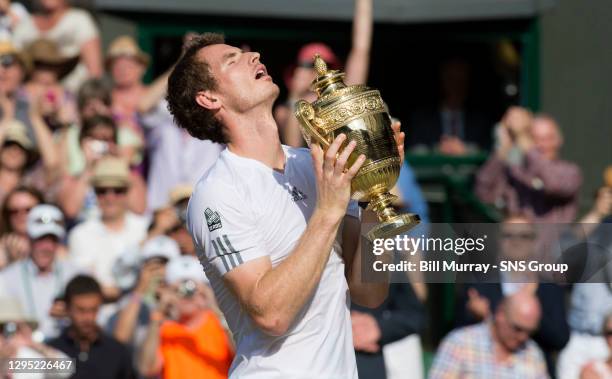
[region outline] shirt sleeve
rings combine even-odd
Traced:
[[[83,10],[75,10],[72,14],[70,21],[73,26],[77,29],[76,38],[78,45],[80,46],[89,41],[99,36],[99,33],[93,19],[89,13]]]
[[[196,191],[190,202],[188,213],[188,226],[197,248],[198,257],[205,268],[210,265],[222,276],[239,266],[255,259],[269,255],[263,244],[255,212],[235,188],[227,184],[213,184],[204,182]]]

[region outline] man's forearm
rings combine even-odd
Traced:
[[[310,297],[314,289],[319,282],[329,257],[340,223],[322,212],[315,211],[309,222],[305,232],[300,239],[295,248],[286,259],[263,275],[257,282],[252,292],[252,300],[248,305],[251,316],[268,332],[272,334],[283,334],[290,326],[296,316]]]
[[[345,223],[343,233],[343,248],[348,250],[345,259],[347,265],[346,270],[346,275],[350,291],[352,301],[362,306],[374,308],[380,305],[387,297],[389,285],[389,280],[387,272],[380,273],[387,276],[383,280],[369,283],[364,281],[362,275],[362,265],[364,257],[362,255],[363,249],[361,245],[361,223],[371,224],[378,223],[376,215],[371,211],[367,210],[363,212],[361,222],[353,218],[345,218]],[[386,252],[376,258],[384,263],[392,263],[392,253]],[[349,243],[354,240],[357,243]]]

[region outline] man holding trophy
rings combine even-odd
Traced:
[[[349,309],[350,300],[374,308],[386,298],[389,283],[364,283],[361,279],[360,212],[355,199],[377,203],[372,207],[385,227],[371,235],[377,237],[399,233],[418,221],[415,215],[396,215],[387,204],[389,185],[395,182],[403,154],[403,133],[391,128],[387,111],[366,101],[360,119],[356,107],[351,120],[345,120],[345,133],[328,133],[315,113],[321,109],[316,103],[312,109],[301,103],[299,121],[318,133],[311,140],[311,150],[285,147],[280,144],[271,108],[280,91],[255,52],[246,52],[225,44],[222,35],[205,34],[192,40],[170,76],[167,97],[170,109],[177,123],[195,137],[228,145],[212,168],[200,179],[190,201],[187,224],[197,247],[197,253],[236,341],[236,357],[230,369],[230,378],[321,378],[348,379],[357,378]],[[330,100],[335,90],[341,90],[340,73],[317,88],[320,99]],[[370,138],[377,148],[374,159],[361,153],[371,153],[365,144]],[[319,81],[327,75],[322,62],[318,62]],[[355,183],[360,178],[359,183],[369,183],[370,189]],[[385,159],[394,163],[383,165],[378,161]]]

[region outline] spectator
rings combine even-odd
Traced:
[[[609,285],[610,279],[598,281],[575,283],[572,289],[568,319],[571,330],[571,334],[569,342],[559,356],[557,369],[558,379],[575,379],[579,377],[581,368],[590,361],[603,360],[609,356],[609,349],[602,337],[601,331],[607,315],[612,313],[612,292]],[[569,236],[571,240],[566,243],[580,247],[578,251],[571,251],[572,255],[582,254],[582,248],[590,248],[586,252],[594,257],[602,253],[601,260],[594,262],[593,266],[599,272],[602,267],[609,266],[610,254],[612,243],[610,228],[610,216],[612,212],[612,189],[603,186],[598,192],[593,208],[583,217],[579,221],[580,230]],[[585,281],[592,278],[584,278]]]
[[[322,43],[310,43],[302,47],[298,53],[296,66],[285,81],[289,92],[288,98],[285,104],[277,106],[274,111],[274,115],[283,143],[290,146],[301,147],[304,143],[299,123],[293,114],[294,103],[301,99],[312,101],[316,99],[316,95],[310,90],[311,83],[316,77],[313,62],[314,55],[318,53],[326,62],[331,69],[337,69],[340,65],[339,60],[331,48]],[[352,45],[346,64],[346,71],[345,83],[349,85],[360,84],[366,84],[368,75],[373,23],[372,0],[355,0],[355,9],[353,18]]]
[[[61,241],[65,237],[64,221],[60,210],[52,205],[42,204],[33,208],[27,218],[27,231],[30,239],[31,249],[29,258],[13,263],[2,272],[0,280],[10,297],[17,299],[30,317],[38,321],[41,332],[47,337],[53,337],[57,335],[60,327],[59,323],[63,314],[62,292],[67,282],[76,274],[76,270],[70,263],[58,259],[57,254]]]
[[[8,0],[0,0],[0,40],[3,41],[12,39],[12,34],[17,25],[30,16],[26,8],[21,3]]]
[[[188,202],[193,190],[193,186],[184,184],[177,186],[170,191],[169,205],[167,207],[158,209],[154,214],[153,222],[150,227],[149,232],[150,237],[158,235],[166,235],[172,238],[177,243],[180,248],[181,255],[190,255],[195,256],[195,246],[186,226],[186,215]]]
[[[86,160],[78,138],[81,133],[81,128],[85,121],[100,116],[109,118],[112,117],[111,103],[111,88],[105,81],[98,79],[90,79],[85,82],[79,90],[77,98],[78,111],[81,122],[80,124],[75,123],[70,127],[66,129],[64,134],[60,137],[61,143],[60,151],[62,152],[64,161],[62,166],[69,175],[76,176],[82,173],[86,166]],[[118,128],[116,133],[117,135],[117,154],[131,163],[133,157],[137,152],[141,145],[137,135],[129,129],[123,128]]]
[[[129,170],[126,162],[119,158],[110,156],[101,158],[94,168],[91,180],[100,212],[100,216],[89,220],[76,226],[72,231],[69,237],[69,246],[70,254],[76,264],[81,268],[89,271],[101,284],[106,298],[116,300],[120,294],[112,274],[113,264],[119,255],[138,245],[146,237],[147,219],[128,211],[128,193],[131,182]]]
[[[119,128],[127,128],[131,130],[139,137],[142,143],[144,142],[144,135],[138,119],[137,111],[139,102],[147,90],[142,81],[150,59],[146,53],[142,52],[132,37],[128,36],[121,36],[112,41],[106,54],[105,63],[106,67],[112,78],[113,85],[112,94],[112,111]]]
[[[575,220],[578,204],[578,194],[582,181],[581,171],[576,164],[559,159],[559,152],[563,142],[560,130],[555,121],[550,116],[539,116],[532,120],[530,113],[522,108],[514,107],[509,109],[503,119],[499,131],[499,143],[495,152],[480,170],[477,175],[475,191],[478,197],[484,202],[494,204],[512,214],[525,214],[536,222],[565,223]]]
[[[62,57],[78,57],[80,61],[79,65],[63,80],[63,84],[72,92],[76,92],[82,82],[89,77],[100,77],[103,72],[101,58],[101,50],[98,30],[90,14],[83,10],[70,7],[68,0],[35,0],[34,15],[19,24],[15,30],[13,36],[14,43],[19,47],[23,48],[38,39],[43,38],[53,40],[58,44]]]
[[[490,127],[486,115],[481,111],[469,106],[468,101],[470,78],[470,67],[468,62],[460,57],[452,57],[441,64],[439,72],[440,102],[436,109],[423,110],[414,112],[409,123],[411,132],[408,136],[408,142],[411,147],[420,148],[437,149],[440,153],[450,155],[463,155],[481,149],[487,149],[490,145]]]
[[[171,238],[164,236],[157,236],[147,241],[143,246],[139,254],[141,260],[140,271],[137,282],[132,291],[123,299],[120,311],[110,319],[109,325],[115,338],[119,341],[135,349],[143,344],[151,312],[155,309],[157,301],[157,295],[165,279],[166,267],[168,262],[180,256],[179,246]]]
[[[453,331],[442,341],[435,358],[429,375],[429,379],[470,377],[479,378],[548,378],[544,358],[538,347],[529,337],[538,327],[540,321],[541,311],[539,301],[532,295],[522,290],[502,300],[492,317],[476,325],[464,327]]]
[[[373,378],[380,379],[387,378],[383,353],[383,347],[393,342],[398,341],[409,335],[419,333],[424,329],[425,319],[425,309],[417,297],[410,283],[392,283],[389,288],[389,295],[383,304],[375,309],[370,309],[353,304],[351,314],[354,348],[355,346],[358,372],[360,378],[365,379]],[[403,357],[404,362],[413,357]]]
[[[31,248],[29,238],[27,234],[27,217],[32,208],[43,202],[43,197],[41,193],[35,189],[27,186],[19,185],[7,195],[0,209],[0,270],[9,264],[19,260],[27,258]]]
[[[103,332],[96,323],[98,312],[103,301],[103,295],[100,286],[92,277],[80,275],[73,278],[66,287],[65,296],[67,311],[70,321],[70,326],[64,329],[60,336],[50,341],[49,345],[61,351],[69,357],[76,360],[76,374],[71,378],[104,379],[108,378],[125,379],[135,377],[127,348]]]
[[[36,321],[28,317],[23,311],[19,302],[11,298],[4,297],[0,297],[0,366],[0,372],[6,373],[6,360],[12,358],[22,359],[23,358],[67,358],[64,354],[36,340],[34,331],[36,328]],[[40,373],[14,373],[9,377],[13,379],[40,379],[51,377]],[[53,378],[67,377],[69,375],[54,375]]]
[[[605,318],[603,329],[603,336],[610,352],[606,358],[606,359],[592,361],[585,365],[581,370],[580,379],[607,379],[612,378],[612,313]]]
[[[62,185],[62,190],[58,199],[68,218],[82,220],[90,220],[99,216],[99,210],[97,199],[91,186],[91,179],[97,169],[98,163],[101,159],[118,155],[117,139],[119,133],[113,120],[106,116],[98,115],[85,120],[79,134],[80,154],[84,156],[85,168],[78,174],[65,176]],[[146,186],[141,176],[134,172],[128,172],[129,182],[127,196],[129,209],[135,213],[142,214],[146,207],[145,195],[146,191]]]
[[[166,283],[170,286],[162,294],[157,310],[152,313],[150,325],[145,342],[142,347],[140,363],[141,373],[147,376],[160,374],[165,379],[196,377],[214,379],[227,377],[233,354],[230,342],[215,312],[214,297],[198,260],[190,256],[182,256],[170,262],[166,270]],[[173,312],[175,317],[171,319]]]
[[[488,277],[488,283],[474,283],[465,285],[457,301],[457,312],[456,325],[460,327],[480,322],[487,319],[503,298],[511,295],[519,291],[525,291],[535,296],[541,304],[542,316],[540,326],[534,334],[533,339],[545,354],[548,371],[551,377],[555,378],[555,366],[553,358],[568,343],[570,332],[566,317],[567,311],[565,305],[565,293],[563,288],[553,283],[538,283],[538,275],[534,272],[501,272],[499,278]],[[512,261],[516,262],[532,260],[535,254],[537,236],[533,226],[524,216],[511,216],[506,218],[501,226],[500,241],[500,260]]]
[[[212,165],[216,160],[224,145],[194,138],[183,129],[176,126],[167,107],[167,102],[164,98],[167,90],[169,71],[157,79],[148,89],[142,98],[138,106],[142,123],[145,128],[147,144],[150,160],[148,180],[148,192],[147,197],[149,210],[156,210],[165,206],[170,191],[179,185],[186,184],[193,186],[197,181]]]
[[[32,69],[31,59],[19,49],[15,48],[9,41],[0,41],[0,102],[3,120],[10,121],[15,118],[26,126],[27,135],[31,141],[35,139],[33,128],[30,121],[29,102],[27,94],[22,86],[26,77]]]
[[[10,102],[0,100],[0,105],[3,109],[3,117],[0,121],[0,171],[0,202],[4,199],[5,195],[18,185],[22,183],[31,185],[40,190],[45,190],[46,195],[51,199],[55,196],[55,190],[54,183],[58,176],[59,162],[56,146],[53,142],[51,133],[42,118],[36,106],[29,107],[29,115],[34,132],[35,144],[28,135],[25,124],[14,118]]]

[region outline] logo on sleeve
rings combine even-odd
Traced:
[[[297,187],[293,186],[291,188],[290,194],[291,192],[292,200],[295,202],[303,200],[307,198],[307,196],[300,190]]]
[[[214,211],[209,208],[206,208],[204,213],[206,218],[208,228],[210,232],[222,228],[222,224],[220,216],[218,212]]]

